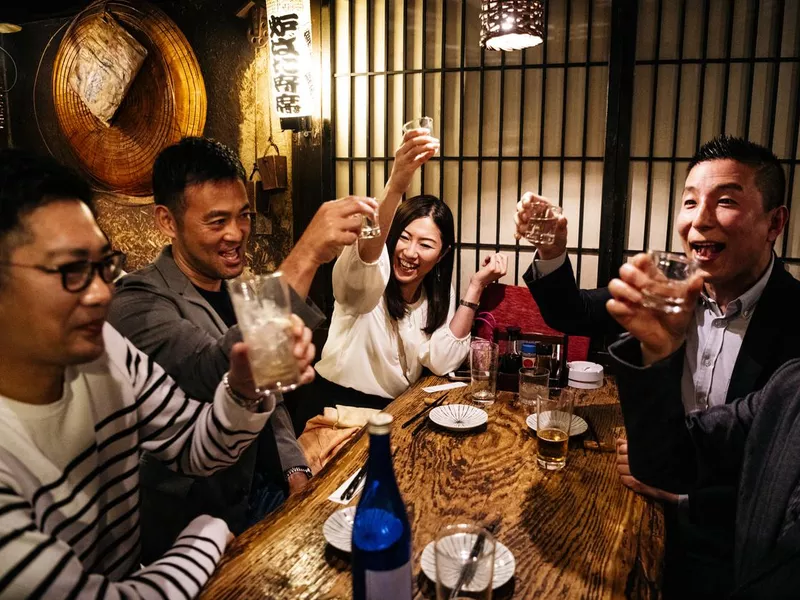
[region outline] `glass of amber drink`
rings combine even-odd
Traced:
[[[537,463],[543,470],[559,470],[564,468],[566,463],[573,410],[573,403],[574,395],[567,390],[563,390],[559,394],[551,396],[537,395],[537,410],[536,414],[537,430]]]

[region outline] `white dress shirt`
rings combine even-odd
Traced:
[[[323,350],[321,359],[315,367],[319,374],[330,381],[362,392],[387,398],[396,398],[420,377],[424,366],[437,375],[444,375],[458,367],[469,354],[470,334],[458,339],[451,331],[449,325],[455,313],[455,292],[451,286],[449,311],[445,323],[431,335],[423,332],[427,322],[428,302],[423,287],[419,298],[414,304],[408,305],[405,318],[393,323],[385,304],[384,293],[392,269],[386,246],[375,263],[365,263],[360,257],[355,244],[346,248],[337,260],[333,270],[333,288],[335,304],[328,338]],[[398,342],[403,344],[407,373],[402,366]]]

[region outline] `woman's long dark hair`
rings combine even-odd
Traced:
[[[390,276],[384,295],[389,314],[395,320],[403,319],[407,309],[394,273],[394,254],[399,237],[412,222],[420,218],[430,217],[439,229],[442,241],[442,247],[439,261],[423,280],[423,284],[428,300],[427,324],[423,330],[430,335],[446,322],[450,301],[450,291],[454,259],[454,251],[453,247],[455,239],[453,215],[449,207],[435,196],[429,195],[419,195],[407,200],[400,205],[394,218],[386,243],[391,263]]]

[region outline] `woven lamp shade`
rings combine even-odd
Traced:
[[[146,196],[152,193],[151,177],[154,160],[161,150],[187,136],[201,135],[205,125],[207,102],[205,87],[197,59],[188,42],[175,23],[158,8],[144,1],[100,1],[94,3],[76,17],[63,37],[53,65],[52,90],[56,117],[70,149],[82,169],[100,187],[109,191],[136,196]],[[108,13],[148,50],[148,55],[109,127],[92,115],[68,83],[68,77],[74,66],[83,37],[87,35],[91,21],[104,12]]]
[[[481,20],[481,46],[491,50],[513,51],[535,46],[542,43],[544,39],[543,14],[543,2],[535,0],[483,0],[480,16]]]

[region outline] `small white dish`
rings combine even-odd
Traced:
[[[572,419],[570,425],[570,436],[576,436],[585,433],[588,429],[588,425],[586,421],[580,417],[572,414]],[[533,431],[537,431],[537,414],[533,413],[526,418],[526,423]],[[543,417],[546,417],[550,411],[543,413]]]
[[[488,419],[488,414],[483,410],[473,406],[458,404],[447,405],[439,406],[431,410],[429,414],[430,420],[442,427],[454,431],[463,431],[473,429],[487,423]]]
[[[515,570],[515,558],[509,549],[499,541],[496,541],[495,552],[495,560],[493,578],[493,588],[496,589],[508,582],[513,577]],[[434,546],[434,542],[430,542],[424,549],[421,558],[421,567],[426,576],[432,581],[436,582],[436,563]],[[475,535],[466,534],[467,541],[465,540],[469,548],[473,547],[475,540]]]
[[[339,510],[330,515],[323,525],[323,534],[327,542],[335,548],[344,552],[351,553],[352,532],[356,510],[356,507],[348,507]]]

